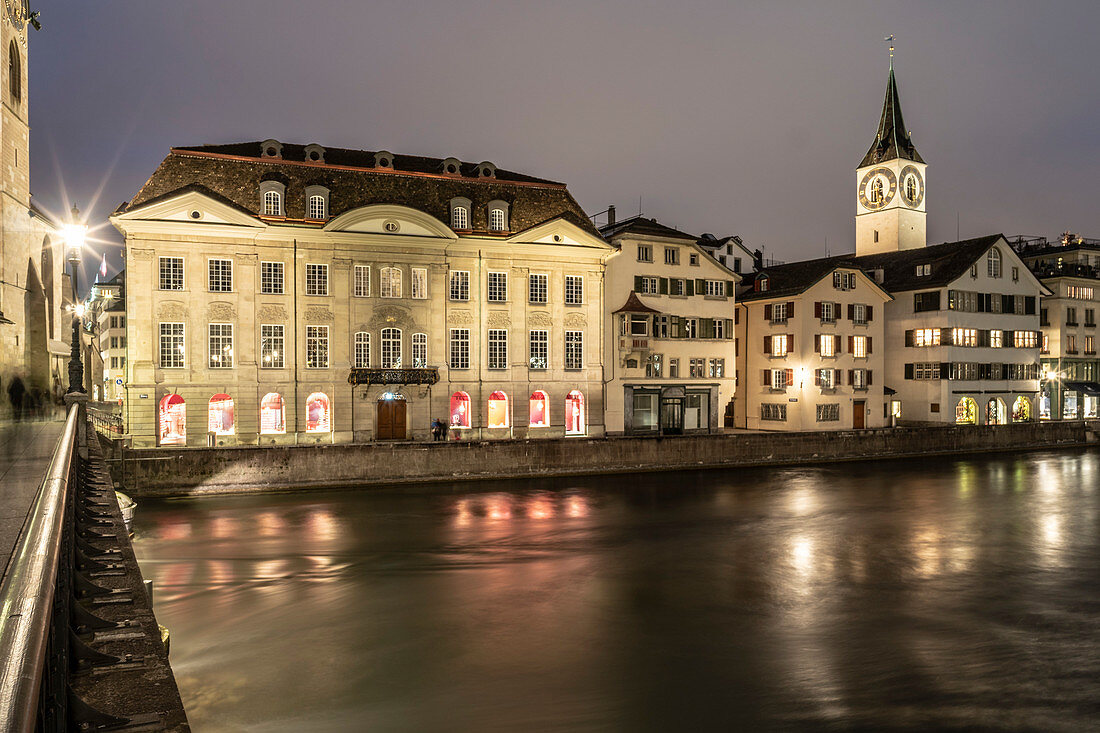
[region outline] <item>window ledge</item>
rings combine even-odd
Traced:
[[[773,388],[769,388],[769,393],[774,394],[786,394],[787,390],[786,388],[780,389]]]

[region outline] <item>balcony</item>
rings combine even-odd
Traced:
[[[425,367],[421,368],[354,368],[349,371],[348,383],[354,385],[433,385],[439,381],[438,367]]]
[[[619,349],[623,351],[645,351],[649,349],[649,337],[627,336],[622,336],[619,340]]]

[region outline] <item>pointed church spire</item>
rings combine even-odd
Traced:
[[[898,158],[910,160],[920,163],[924,162],[912,142],[903,120],[893,66],[893,56],[891,47],[890,69],[884,104],[875,140],[858,167],[862,167]]]

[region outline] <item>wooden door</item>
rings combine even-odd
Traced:
[[[392,402],[393,417],[392,422],[391,438],[397,440],[405,440],[407,435],[406,430],[406,412],[407,404],[405,400],[396,400]]]
[[[855,401],[853,404],[853,429],[865,429],[865,401]]]
[[[376,440],[403,440],[406,436],[406,402],[402,400],[380,400],[377,405]]]

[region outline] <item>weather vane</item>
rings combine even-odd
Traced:
[[[884,38],[884,41],[889,42],[889,47],[891,69],[894,55],[894,46],[895,36],[892,34]]]

